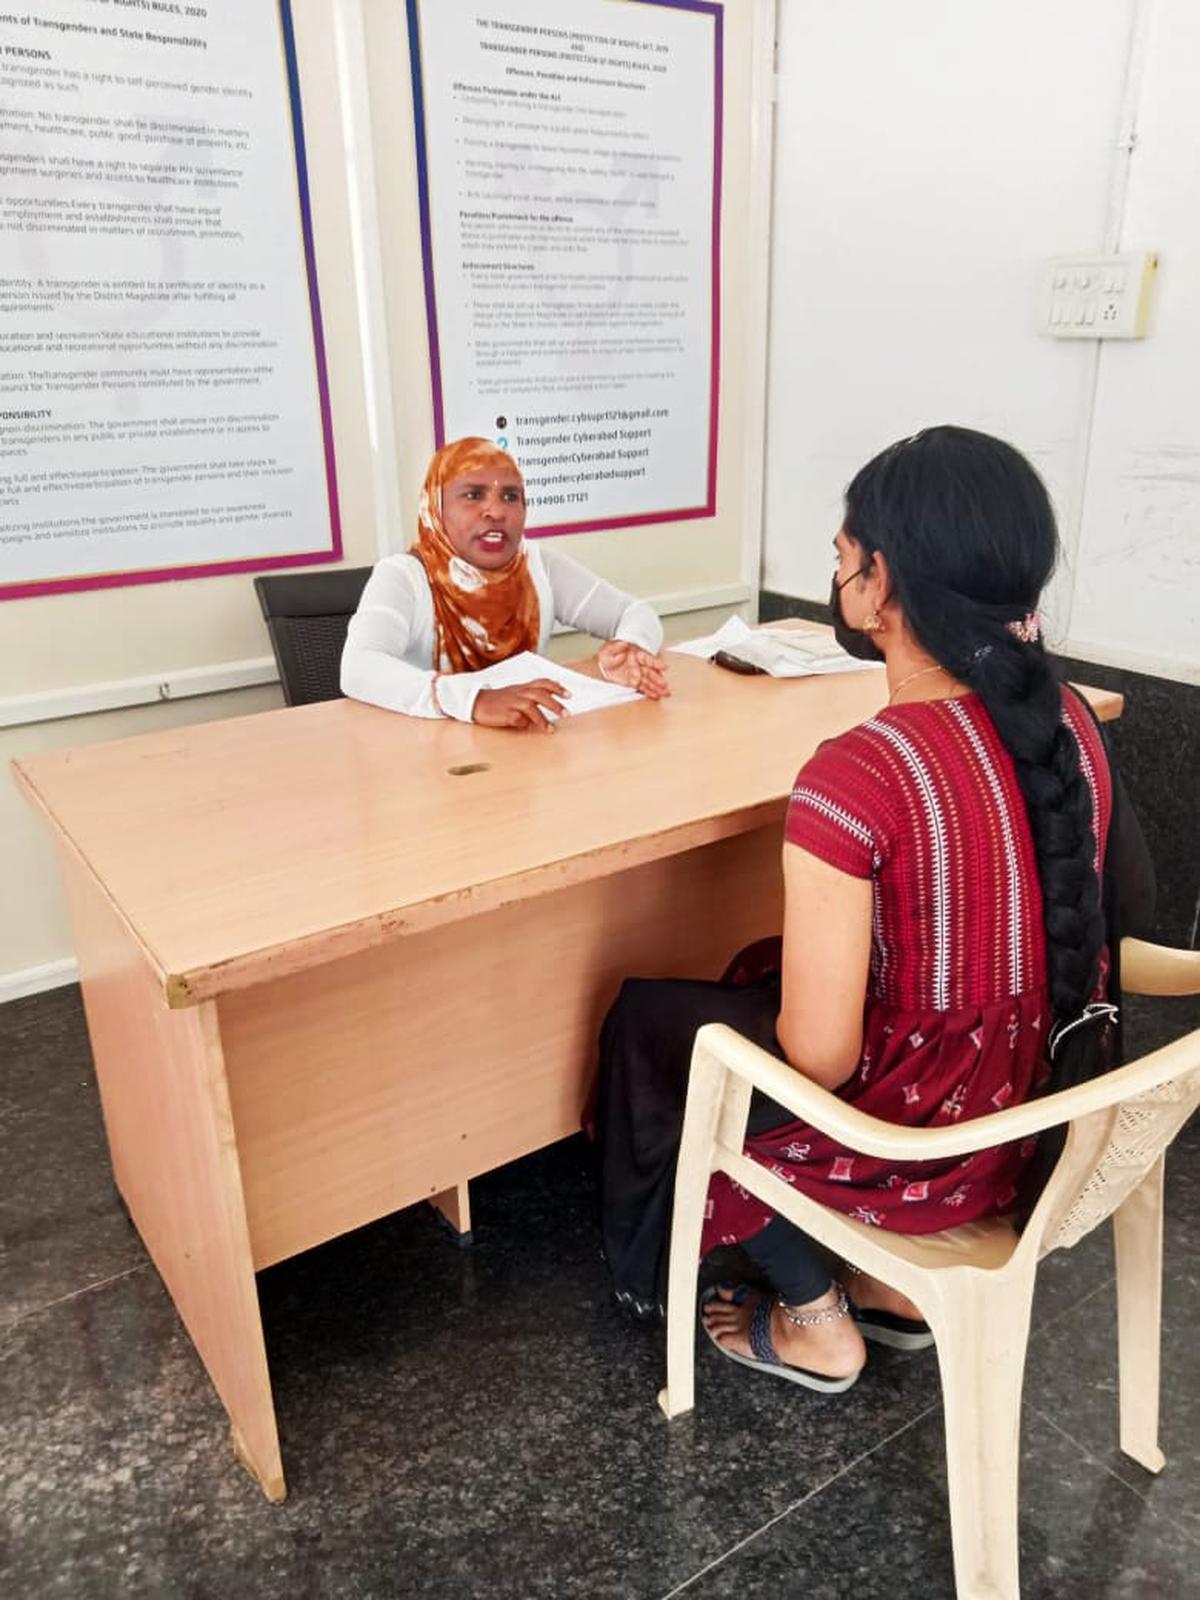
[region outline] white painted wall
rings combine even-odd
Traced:
[[[1200,680],[1200,4],[1195,0],[1157,0],[1149,7],[1145,60],[1138,101],[1136,150],[1131,161],[1122,230],[1131,247],[1159,248],[1160,267],[1151,337],[1143,343],[1104,346],[1100,367],[1070,634],[1089,657],[1118,660],[1150,654],[1165,675]]]
[[[952,420],[1003,434],[1028,453],[1048,480],[1060,517],[1068,559],[1047,610],[1059,639],[1082,656],[1200,680],[1200,193],[1200,5],[1191,0],[876,0],[781,0],[763,586],[812,599],[827,595],[842,488],[858,466],[884,445],[925,425]],[[1034,320],[1040,267],[1052,255],[1117,246],[1159,250],[1162,264],[1151,339],[1128,345],[1053,341],[1037,333]],[[1122,146],[1132,126],[1139,138],[1132,157]]]

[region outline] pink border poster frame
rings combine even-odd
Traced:
[[[344,554],[339,511],[331,405],[316,265],[299,78],[290,0],[278,0],[281,52],[288,89],[296,173],[298,208],[305,264],[320,412],[329,521],[329,543],[318,548],[281,554],[135,570],[98,572],[63,578],[0,583],[0,601],[95,589],[114,588],[339,562]]]
[[[705,501],[696,506],[527,527],[529,539],[712,517],[716,515],[717,465],[719,434],[721,302],[721,239],[723,108],[723,5],[720,0],[635,0],[640,4],[712,16],[714,26],[712,223],[711,230],[711,336],[709,368],[710,387]],[[438,447],[446,442],[444,401],[433,252],[427,136],[419,18],[420,0],[406,0],[408,22],[425,296],[435,441]]]

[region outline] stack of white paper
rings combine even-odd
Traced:
[[[572,716],[630,702],[641,698],[636,690],[585,675],[532,652],[525,651],[480,671],[477,675],[482,687],[492,689],[512,686],[543,678],[552,680],[571,692],[565,705]],[[552,721],[555,715],[547,709],[546,714]]]
[[[884,663],[862,661],[848,655],[827,630],[789,623],[787,627],[752,629],[735,613],[715,633],[702,638],[670,646],[672,651],[708,659],[721,649],[776,677],[787,678],[875,669]]]

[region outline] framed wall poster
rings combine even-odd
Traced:
[[[0,70],[6,97],[0,148],[0,599],[315,563],[341,558],[333,438],[313,246],[298,77],[289,3],[135,9],[42,0],[36,10],[0,19]]]
[[[511,449],[526,476],[530,533],[544,536],[715,515],[719,377],[723,7],[704,0],[471,0],[407,0],[434,422],[436,442],[475,433]]]

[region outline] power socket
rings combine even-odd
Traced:
[[[1128,253],[1116,255],[1081,255],[1051,259],[1045,268],[1041,296],[1039,329],[1051,337],[1073,339],[1139,339],[1148,332],[1151,292],[1159,262],[1155,253]]]

